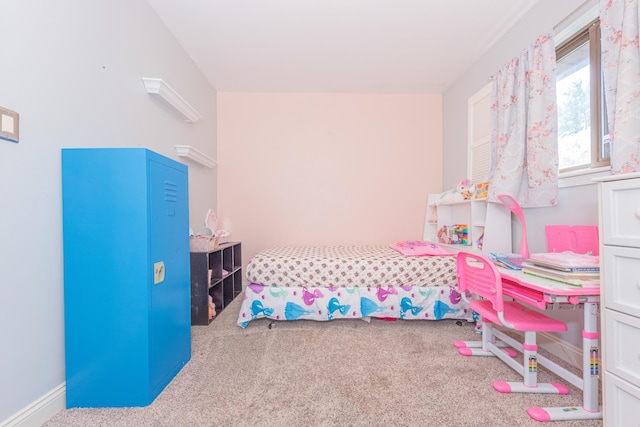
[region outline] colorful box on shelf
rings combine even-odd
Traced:
[[[449,244],[454,244],[469,245],[470,243],[468,237],[468,229],[467,224],[455,224],[451,226],[444,226],[438,230],[438,241],[442,243]]]
[[[219,245],[219,236],[191,236],[190,239],[190,252],[207,252],[212,251],[217,249]]]
[[[486,199],[488,194],[488,187],[489,183],[487,182],[482,182],[475,185],[475,191],[474,198],[477,199]]]

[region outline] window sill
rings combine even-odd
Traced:
[[[593,168],[577,171],[562,173],[559,176],[559,188],[566,188],[587,185],[596,184],[592,179],[611,175],[611,169],[609,165],[605,167]]]

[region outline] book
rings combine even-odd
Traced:
[[[531,254],[527,262],[531,264],[555,270],[569,272],[599,272],[600,268],[599,263],[599,256],[587,254],[579,254],[569,251],[564,252],[542,253]]]
[[[600,284],[600,277],[599,272],[566,272],[533,265],[527,262],[523,264],[523,273],[575,286],[596,286]]]
[[[517,270],[521,270],[523,267],[524,257],[518,254],[510,253],[492,253],[489,255],[489,259],[498,265],[504,267],[508,269]]]
[[[533,265],[550,269],[563,272],[593,272],[598,273],[601,269],[598,267],[564,267],[551,263],[529,259],[530,264]]]
[[[599,271],[564,271],[537,265],[526,262],[523,265],[523,270],[525,270],[542,274],[546,274],[550,276],[565,279],[577,279],[588,280],[599,279],[600,275]]]

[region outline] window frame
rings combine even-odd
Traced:
[[[599,19],[599,0],[587,0],[584,4],[554,27],[554,37],[556,45],[556,49],[567,43],[581,32],[590,27],[592,23]],[[597,145],[598,152],[596,157],[592,154],[592,163],[575,169],[558,171],[558,184],[560,188],[564,188],[587,185],[595,185],[594,178],[599,178],[611,175],[611,169],[608,161],[601,162],[599,161],[593,162],[593,158],[600,159],[600,144]],[[468,121],[468,125],[467,160],[467,168],[469,175],[473,167],[472,163],[474,159],[472,153],[472,145],[475,138],[471,138],[472,132],[470,128],[472,122]],[[467,101],[472,104],[486,88],[483,87]],[[597,119],[600,124],[605,123],[606,111],[602,111]],[[468,120],[473,116],[468,109]],[[595,72],[597,76],[601,75],[601,69]],[[602,90],[597,97],[603,96]],[[602,62],[598,61],[599,68]],[[601,44],[597,43],[599,50]],[[593,78],[593,74],[589,77]],[[592,151],[594,146],[592,143]]]
[[[609,166],[610,162],[609,158],[603,158],[602,154],[603,146],[603,129],[605,109],[602,87],[603,87],[601,61],[600,32],[599,18],[596,18],[565,41],[556,47],[556,63],[571,54],[578,48],[588,42],[589,46],[589,56],[590,90],[589,94],[590,110],[590,127],[591,131],[590,140],[591,151],[589,164],[578,165],[558,170],[560,174]]]
[[[591,23],[599,18],[599,4],[598,0],[587,0],[584,4],[554,27],[556,48],[560,46],[572,38]],[[595,185],[593,179],[611,175],[611,169],[609,165],[585,167],[571,171],[559,171],[559,187],[563,188],[587,185]],[[606,111],[603,111],[600,119],[606,118]]]

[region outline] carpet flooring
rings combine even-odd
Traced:
[[[500,394],[491,387],[494,380],[522,381],[518,374],[495,357],[461,357],[451,343],[456,340],[479,340],[471,324],[452,320],[428,321],[336,320],[329,322],[299,321],[273,323],[265,319],[253,321],[244,330],[235,324],[241,301],[241,295],[209,325],[192,327],[192,358],[150,406],[135,408],[77,408],[61,411],[46,423],[45,427],[96,426],[269,426],[277,427],[316,426],[534,426],[545,425],[529,418],[526,409],[531,406],[581,406],[582,392],[567,383],[571,391],[570,395],[525,394]],[[599,420],[551,422],[548,426],[602,426]],[[563,382],[541,366],[538,376],[539,382]]]

